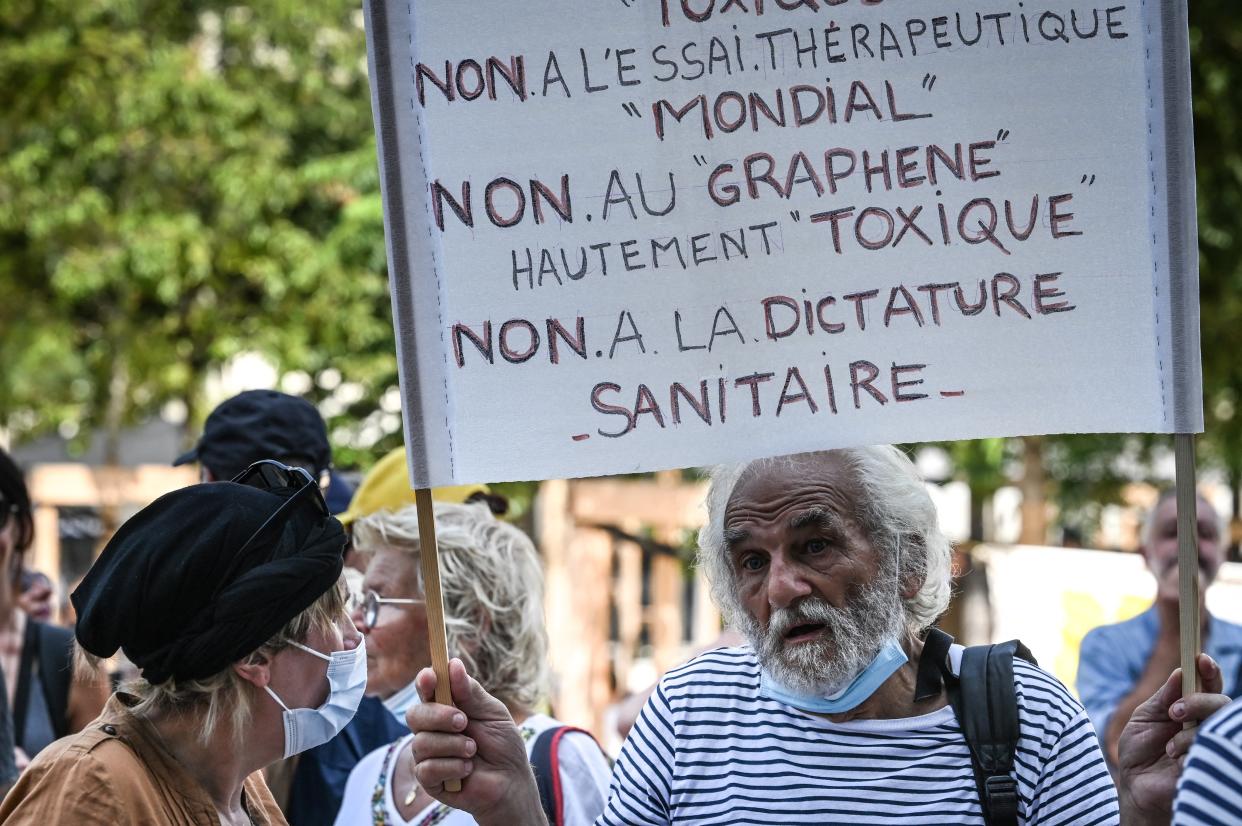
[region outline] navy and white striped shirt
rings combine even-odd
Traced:
[[[1237,701],[1208,721],[1196,736],[1179,783],[1173,819],[1174,826],[1235,826],[1242,823],[1242,701]]]
[[[760,668],[750,648],[711,651],[666,675],[642,711],[614,768],[609,804],[596,826],[633,826],[637,824],[847,824],[984,824],[968,750],[950,706],[920,717],[835,724],[759,696]],[[1082,708],[1055,678],[1020,660],[1013,664],[1021,728],[1015,767],[1021,801],[1022,824],[1118,824],[1117,797],[1093,730]],[[961,647],[954,646],[953,663],[958,667]]]

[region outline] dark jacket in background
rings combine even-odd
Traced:
[[[301,754],[294,776],[287,813],[290,826],[332,826],[340,808],[349,774],[362,758],[371,752],[408,734],[410,730],[398,721],[379,699],[366,697],[362,701],[352,721],[331,741]]]
[[[4,673],[0,669],[0,794],[17,781],[18,773],[16,766],[14,750],[15,745],[12,719],[7,700],[7,686]]]

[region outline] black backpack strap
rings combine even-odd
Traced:
[[[73,673],[73,633],[67,629],[31,621],[31,625],[38,626],[39,642],[38,646],[40,677],[49,714],[55,735],[58,739],[69,734],[68,717],[68,702]]]
[[[7,697],[7,689],[3,669],[0,669],[0,791],[7,789],[18,779],[19,774],[16,767],[15,758],[15,744],[11,713],[5,701]]]
[[[24,742],[25,731],[30,691],[37,660],[39,638],[39,630],[35,622],[28,619],[24,630],[15,689],[15,693],[12,711],[15,743],[19,746]]]
[[[970,751],[976,784],[988,826],[1017,826],[1020,802],[1017,783],[1012,774],[1016,749],[1020,732],[1013,672],[1013,660],[1016,655],[1032,663],[1034,659],[1027,648],[1016,640],[989,646],[974,646],[964,649],[958,678],[945,681],[950,701]]]
[[[927,633],[918,668],[914,699],[916,703],[939,696],[946,683],[956,680],[950,669],[949,652],[955,638],[933,626]]]
[[[564,822],[564,802],[559,771],[559,744],[564,735],[573,732],[580,732],[594,739],[589,732],[573,726],[561,725],[547,729],[538,735],[533,746],[530,759],[539,792],[541,804],[548,823],[552,826],[561,826]]]

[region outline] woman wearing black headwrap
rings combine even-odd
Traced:
[[[0,823],[213,824],[285,824],[258,770],[328,739],[349,721],[365,686],[365,651],[346,611],[340,582],[344,536],[340,524],[330,517],[310,476],[274,463],[260,463],[230,483],[198,485],[168,494],[143,510],[120,529],[72,596],[78,618],[76,633],[81,649],[99,659],[121,651],[141,670],[141,677],[114,694],[101,716],[81,733],[56,742],[36,759],[0,807]]]

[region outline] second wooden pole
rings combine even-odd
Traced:
[[[415,489],[415,500],[419,530],[420,560],[432,667],[437,679],[435,695],[436,703],[453,706],[449,677],[447,641],[439,569],[433,502],[430,489]],[[445,791],[460,792],[461,786],[459,781],[445,782]]]
[[[1175,493],[1177,509],[1177,530],[1179,557],[1179,622],[1183,696],[1199,691],[1199,678],[1196,661],[1201,648],[1200,633],[1201,629],[1199,563],[1197,532],[1197,502],[1194,434],[1175,434],[1174,439],[1175,465]]]

